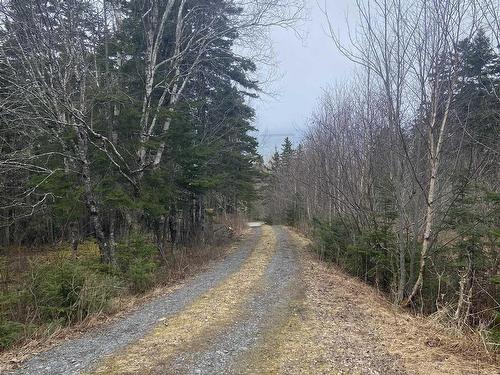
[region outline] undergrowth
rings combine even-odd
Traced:
[[[396,304],[396,284],[398,280],[398,251],[396,238],[391,229],[390,220],[379,217],[373,226],[368,226],[361,231],[354,224],[344,220],[329,221],[314,220],[311,233],[313,240],[312,248],[322,260],[334,263],[347,273],[357,277],[372,285],[392,299]],[[466,319],[458,320],[455,315],[456,305],[456,286],[460,284],[459,272],[463,272],[463,260],[459,249],[465,247],[470,250],[472,236],[463,236],[447,247],[435,245],[432,265],[439,264],[444,271],[450,269],[446,277],[441,277],[435,272],[427,272],[419,303],[421,304],[420,312],[427,316],[440,311],[450,311],[445,315],[450,322],[460,329],[467,327],[485,331],[484,344],[487,350],[500,351],[500,313],[496,291],[500,282],[496,277],[491,278],[475,276],[474,280],[477,284],[477,289],[471,297],[469,314]],[[489,265],[488,258],[476,256],[474,266],[478,274],[487,275]],[[406,256],[406,268],[414,278],[418,274],[417,263],[410,263],[411,256]],[[420,246],[417,242],[414,259],[418,259],[420,255]]]
[[[11,283],[7,283],[0,292],[0,349],[5,349],[29,337],[33,332],[41,330],[45,327],[64,326],[83,321],[90,315],[106,311],[112,298],[118,295],[123,290],[124,278],[109,272],[100,266],[98,255],[87,249],[93,246],[83,246],[81,259],[72,259],[68,252],[58,252],[52,256],[42,257],[38,256],[29,259],[25,270]]]
[[[185,277],[189,271],[217,255],[216,248],[205,245],[204,249],[178,248],[175,260],[166,264],[160,263],[155,245],[140,236],[136,236],[123,243],[118,243],[116,251],[117,264],[113,267],[101,263],[97,244],[88,241],[80,245],[77,259],[73,258],[69,247],[52,251],[23,260],[22,270],[11,271],[14,267],[9,267],[6,257],[0,257],[0,351],[19,345],[31,337],[39,336],[41,332],[51,333],[59,327],[64,327],[84,321],[88,318],[100,314],[109,314],[116,306],[112,305],[115,298],[144,293],[160,284]]]

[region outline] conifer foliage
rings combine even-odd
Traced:
[[[252,77],[257,69],[255,63],[235,51],[235,43],[249,34],[262,32],[271,24],[288,23],[290,19],[281,2],[259,2],[238,6],[236,2],[224,0],[126,0],[56,0],[42,1],[11,0],[0,3],[0,196],[1,240],[3,244],[37,244],[60,240],[71,240],[76,250],[80,239],[96,237],[104,263],[116,265],[116,245],[137,231],[156,240],[162,257],[167,257],[167,243],[209,238],[207,208],[215,215],[245,211],[255,196],[253,185],[256,176],[257,144],[252,134],[254,111],[247,103],[247,97],[258,94],[258,84]]]

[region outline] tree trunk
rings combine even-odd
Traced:
[[[428,193],[428,199],[425,217],[425,227],[421,253],[420,258],[418,276],[410,294],[403,304],[403,307],[409,305],[414,297],[421,289],[423,285],[427,253],[430,248],[432,240],[432,233],[434,214],[433,207],[434,209],[434,202],[437,166],[437,160],[433,160],[431,170],[431,175]]]
[[[462,275],[461,275],[459,284],[460,286],[457,307],[455,311],[454,318],[458,325],[461,326],[467,321],[470,307],[470,299],[472,292],[472,275],[473,271],[472,266],[472,254],[468,249],[467,254],[467,265]]]
[[[110,213],[109,224],[109,232],[108,251],[108,255],[109,263],[115,266],[116,262],[116,258],[115,254],[116,246],[115,231],[116,233],[116,212],[113,208]]]
[[[397,303],[399,303],[403,300],[404,296],[405,289],[406,283],[406,261],[405,257],[406,255],[405,242],[403,238],[404,234],[403,219],[404,216],[400,212],[399,229],[398,228],[399,233],[398,247],[399,253],[399,278],[397,294]],[[401,206],[399,210],[402,210]]]
[[[403,304],[403,306],[409,305],[414,297],[422,288],[424,280],[424,273],[426,262],[426,257],[432,243],[432,232],[434,221],[434,205],[436,197],[436,189],[437,177],[441,153],[441,149],[444,138],[444,135],[452,97],[451,93],[448,98],[442,120],[441,121],[437,143],[435,146],[433,133],[436,115],[434,112],[429,132],[429,144],[431,148],[430,163],[431,168],[430,173],[430,179],[427,198],[427,205],[425,217],[425,225],[424,236],[422,246],[422,250],[420,258],[418,277],[409,296]]]
[[[102,262],[108,264],[114,264],[114,253],[103,227],[103,222],[101,212],[94,193],[93,188],[89,159],[88,161],[88,141],[86,132],[80,126],[75,126],[78,140],[76,146],[81,165],[81,179],[84,189],[85,202],[90,215],[90,221],[94,230],[95,236],[97,240],[100,251]]]

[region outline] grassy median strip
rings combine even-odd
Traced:
[[[262,336],[257,345],[240,357],[235,366],[235,373],[249,375],[307,374],[339,374],[338,370],[326,360],[326,353],[316,340],[322,330],[318,320],[312,314],[306,303],[304,279],[304,269],[307,265],[302,264],[301,276],[296,285],[292,299],[289,304],[278,312],[271,328]],[[307,240],[286,229],[295,246],[302,248],[307,245]]]
[[[265,225],[262,229],[262,235],[253,252],[237,272],[233,274],[221,284],[200,297],[181,312],[165,320],[160,324],[147,336],[126,348],[121,352],[107,359],[95,370],[94,374],[115,374],[154,373],[161,370],[177,352],[184,350],[197,341],[201,337],[206,338],[210,337],[222,327],[227,326],[240,314],[249,295],[259,286],[263,278],[267,267],[276,250],[276,240],[273,229]]]

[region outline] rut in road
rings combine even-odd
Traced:
[[[299,268],[297,248],[290,243],[287,232],[281,228],[275,228],[276,241],[275,246],[276,250],[266,269],[262,279],[254,290],[247,296],[242,296],[243,302],[241,311],[230,324],[219,328],[214,334],[200,337],[194,343],[177,354],[169,367],[173,372],[183,374],[216,374],[229,373],[240,374],[244,372],[247,367],[246,358],[249,351],[258,346],[263,335],[277,325],[289,314],[291,305],[304,294],[298,275]]]
[[[296,248],[288,246],[286,232],[282,229],[265,226],[262,230],[263,234],[252,253],[239,270],[234,273],[218,286],[207,292],[181,312],[155,328],[151,334],[107,360],[95,370],[95,374],[142,374],[146,372],[150,374],[207,374],[242,373],[236,366],[238,358],[255,345],[261,335],[283,311],[288,311],[287,306],[299,289],[297,282],[298,266]]]

